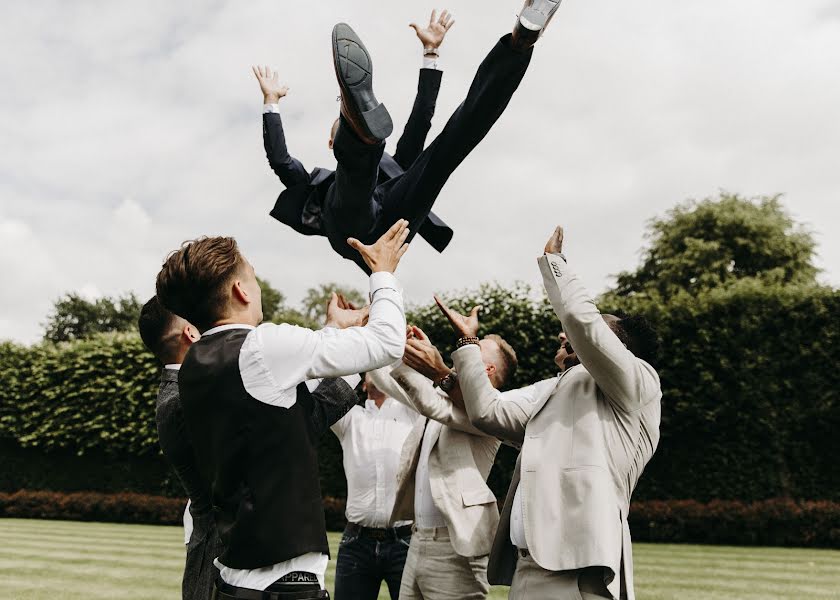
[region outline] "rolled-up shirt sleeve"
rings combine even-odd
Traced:
[[[386,366],[401,358],[404,350],[406,322],[401,288],[395,277],[389,273],[374,273],[370,278],[371,307],[367,326],[342,329],[329,328],[317,331],[286,324],[263,324],[250,333],[240,353],[240,370],[246,390],[257,399],[270,404],[287,407],[294,404],[296,397],[295,388],[299,383],[313,379],[352,375]]]

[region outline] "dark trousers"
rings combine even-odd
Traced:
[[[522,53],[510,50],[510,34],[498,42],[481,64],[464,101],[453,114],[442,131],[428,147],[418,154],[404,174],[377,186],[378,170],[385,144],[368,145],[361,142],[342,119],[334,141],[334,152],[338,163],[335,181],[327,193],[325,221],[332,246],[341,254],[352,258],[355,253],[346,244],[345,237],[356,237],[364,243],[372,243],[398,219],[408,219],[412,238],[428,215],[442,188],[452,173],[485,136],[504,111],[526,72],[533,50]]]
[[[186,557],[184,573],[182,581],[182,600],[210,600],[218,570],[214,564],[214,559],[221,554],[222,549],[212,513],[197,516],[193,513],[193,531],[186,549]]]
[[[379,541],[353,533],[349,528],[345,530],[340,543],[335,574],[335,600],[377,600],[381,584],[385,580],[392,600],[398,599],[403,571],[410,542],[410,536]]]

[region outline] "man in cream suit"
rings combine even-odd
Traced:
[[[415,525],[400,589],[400,600],[477,600],[485,598],[489,590],[486,572],[488,557],[499,520],[497,501],[486,482],[499,446],[498,440],[483,433],[471,425],[465,411],[454,404],[445,392],[436,390],[432,380],[403,363],[387,376],[387,369],[378,371],[374,377],[377,387],[427,417],[415,426],[403,446],[392,522],[414,520]],[[511,347],[498,336],[489,336],[480,341],[479,358],[484,379],[491,389],[501,387],[516,369],[516,356]],[[432,359],[423,371],[456,398],[460,396],[455,373],[445,365],[439,353],[420,329],[413,328],[414,337],[407,342],[405,360],[419,366],[412,358],[424,355]]]
[[[484,377],[480,350],[475,344],[478,323],[476,312],[465,318],[439,303],[461,338],[453,357],[471,424],[482,431],[522,445],[490,558],[488,573],[490,583],[511,585],[510,598],[547,599],[634,598],[632,550],[627,518],[631,494],[659,441],[661,388],[658,375],[650,363],[657,352],[655,333],[643,319],[601,315],[562,255],[563,229],[557,228],[539,261],[548,297],[580,362],[557,378],[541,382],[504,402]]]

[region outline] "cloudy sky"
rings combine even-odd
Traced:
[[[165,254],[184,240],[203,234],[234,234],[259,272],[296,302],[313,283],[333,281],[364,288],[364,278],[355,266],[333,254],[324,238],[301,238],[266,215],[281,187],[267,166],[261,140],[261,95],[248,66],[258,61],[279,68],[291,91],[282,105],[291,151],[309,167],[335,165],[325,143],[338,107],[330,50],[331,25],[343,20],[355,27],[374,56],[376,90],[400,131],[412,104],[421,50],[408,22],[426,19],[433,5],[415,0],[326,0],[311,2],[200,2],[145,1],[3,3],[0,9],[0,134],[0,337],[35,342],[53,300],[71,289],[92,296],[133,291],[146,298]],[[836,0],[686,0],[567,0],[541,41],[524,82],[499,123],[446,186],[435,208],[457,231],[448,252],[440,256],[418,239],[399,271],[408,299],[422,303],[435,291],[468,288],[486,280],[538,282],[535,258],[555,223],[567,227],[567,254],[595,293],[609,287],[614,273],[636,266],[646,221],[682,200],[716,195],[720,189],[750,195],[783,193],[788,210],[816,233],[824,282],[840,285],[840,237],[832,231],[840,221],[840,3]],[[449,0],[457,21],[442,49],[444,79],[432,136],[461,100],[481,59],[513,22],[519,0]]]

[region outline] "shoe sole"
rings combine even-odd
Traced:
[[[523,10],[519,17],[519,21],[522,26],[531,31],[540,32],[546,27],[563,0],[535,0],[527,8]]]
[[[345,107],[354,111],[353,121],[365,128],[368,136],[380,141],[385,139],[393,132],[393,123],[385,106],[377,101],[372,89],[372,61],[369,53],[359,37],[348,24],[340,23],[334,27],[332,35],[333,49],[333,57],[336,74],[343,96],[346,96]]]

